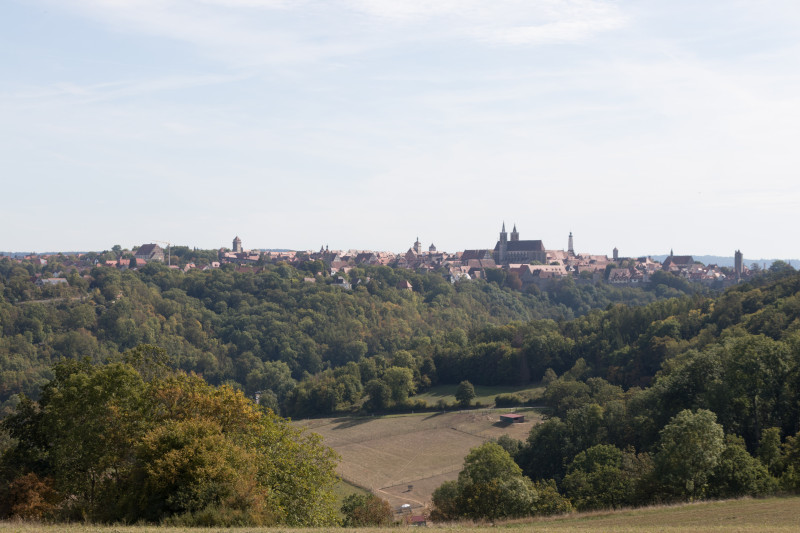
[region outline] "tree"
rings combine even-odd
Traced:
[[[780,428],[773,427],[765,429],[762,433],[762,438],[758,450],[758,458],[773,476],[779,476],[782,470],[782,460],[780,436]]]
[[[506,451],[495,442],[487,442],[471,451],[464,460],[464,468],[460,473],[457,481],[444,483],[433,494],[434,509],[431,515],[434,520],[453,520],[463,516],[475,520],[521,517],[554,512],[558,509],[569,509],[569,503],[559,496],[554,486],[536,485],[529,479],[523,476],[521,470]]]
[[[660,433],[660,439],[657,452],[655,456],[656,471],[668,492],[676,496],[692,500],[705,496],[710,475],[718,463],[725,446],[722,426],[716,422],[716,415],[710,411],[701,409],[695,412],[684,410],[673,417]]]
[[[770,273],[777,274],[781,274],[793,272],[795,271],[794,267],[790,266],[792,265],[782,260],[777,260],[772,263],[768,269]]]
[[[778,486],[777,480],[770,475],[766,467],[757,459],[751,456],[746,450],[743,439],[737,436],[727,435],[725,439],[725,448],[720,456],[719,461],[709,481],[709,495],[718,498],[732,498],[746,496],[760,496],[774,491]]]
[[[457,400],[462,408],[469,407],[470,403],[476,396],[475,392],[474,387],[470,382],[465,380],[460,383],[457,388],[455,395],[456,400]]]
[[[474,520],[485,519],[493,520],[497,518],[524,516],[531,514],[536,496],[530,480],[522,476],[522,472],[508,453],[494,442],[488,442],[473,449],[464,460],[464,469],[460,472],[456,483],[445,483],[434,494],[434,504],[436,508],[431,516],[451,520],[460,515]]]
[[[93,518],[105,506],[103,500],[118,494],[121,482],[131,470],[131,450],[141,437],[147,425],[148,401],[144,379],[130,366],[121,362],[102,366],[93,365],[85,361],[65,361],[55,367],[55,378],[43,388],[40,406],[42,413],[39,430],[45,435],[51,475],[54,480],[56,489],[63,495],[70,495],[69,506],[77,517],[84,513]]]
[[[609,508],[617,508],[627,503],[632,489],[631,479],[623,469],[623,452],[612,445],[597,445],[577,454],[568,468],[568,473],[563,481],[564,490],[578,510],[587,510]]]
[[[147,372],[149,382],[127,362],[95,366],[86,361],[65,361],[54,367],[54,378],[43,389],[39,405],[26,400],[2,423],[17,443],[1,457],[0,472],[12,472],[19,513],[43,512],[35,498],[45,499],[51,507],[62,510],[62,518],[79,518],[104,521],[179,520],[186,525],[254,525],[283,523],[294,526],[332,525],[336,520],[332,487],[337,478],[334,470],[336,455],[315,435],[308,435],[271,413],[260,409],[241,392],[227,386],[213,387],[197,376],[178,373],[160,376],[158,372]],[[130,359],[144,365],[146,352],[132,352]]]
[[[368,382],[364,388],[364,391],[369,397],[367,404],[371,410],[380,411],[386,409],[389,405],[391,401],[391,389],[382,379],[373,379]]]
[[[133,478],[135,491],[128,494],[131,516],[150,521],[160,521],[167,517],[201,512],[212,507],[221,510],[218,515],[226,516],[219,525],[237,525],[245,514],[244,524],[258,525],[274,523],[276,517],[270,516],[269,509],[279,502],[270,502],[267,488],[251,482],[256,478],[256,464],[245,448],[236,444],[222,432],[222,428],[211,420],[189,419],[180,421],[170,421],[153,429],[145,435],[137,448],[137,466]]]
[[[348,527],[379,526],[386,526],[391,524],[393,519],[393,513],[389,502],[372,494],[351,494],[345,498],[341,507],[341,511],[344,515],[343,526]]]
[[[389,386],[391,393],[391,397],[394,402],[398,404],[404,403],[415,390],[413,380],[413,371],[408,368],[393,366],[385,371],[382,377],[383,381]]]
[[[453,521],[459,519],[461,511],[459,507],[459,486],[457,481],[447,481],[434,490],[432,497],[433,508],[431,514],[431,519],[437,522]]]

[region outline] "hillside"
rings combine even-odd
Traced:
[[[235,382],[251,396],[257,391],[271,390],[276,409],[298,379],[370,357],[390,359],[399,351],[409,351],[421,359],[432,357],[435,348],[464,342],[471,331],[487,326],[542,319],[567,319],[616,302],[643,304],[661,297],[648,290],[576,284],[569,280],[553,282],[546,290],[525,293],[482,281],[451,285],[439,274],[384,267],[354,268],[350,273],[353,291],[334,286],[331,276],[314,274],[325,270],[320,262],[310,262],[298,268],[283,264],[252,268],[232,268],[185,272],[154,263],[136,271],[97,266],[83,275],[53,259],[45,266],[2,258],[0,265],[0,414],[7,412],[20,392],[35,398],[42,384],[50,377],[49,368],[61,357],[106,361],[144,342],[165,349],[171,366],[203,375],[211,383]],[[319,414],[331,413],[344,399],[336,398],[333,405],[298,406],[293,415],[312,410]],[[66,284],[37,286],[37,276],[51,277],[62,276]],[[412,282],[413,292],[396,288],[403,279]]]

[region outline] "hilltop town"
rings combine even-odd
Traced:
[[[712,264],[706,265],[689,255],[675,255],[672,251],[662,262],[647,256],[626,258],[615,247],[611,256],[576,252],[573,234],[569,233],[566,249],[547,249],[542,240],[523,240],[515,224],[509,234],[504,223],[494,247],[450,252],[438,250],[434,243],[425,248],[418,238],[406,252],[362,250],[332,250],[323,245],[318,251],[284,251],[245,249],[238,235],[233,240],[230,248],[222,247],[215,251],[199,251],[164,243],[164,248],[156,243],[147,243],[127,251],[116,245],[111,251],[96,253],[57,254],[59,265],[82,272],[99,264],[118,269],[138,269],[151,262],[165,263],[171,268],[186,271],[197,269],[208,270],[231,264],[238,268],[258,269],[267,264],[286,263],[294,265],[310,262],[319,262],[316,274],[331,275],[343,287],[349,287],[347,276],[351,269],[363,265],[380,265],[426,272],[440,272],[450,283],[489,278],[499,271],[509,286],[520,289],[567,277],[594,283],[603,281],[614,285],[635,286],[649,282],[655,272],[668,272],[689,281],[721,288],[737,282],[751,275],[751,270],[744,265],[742,252],[735,250],[734,268]],[[43,267],[53,255],[29,254],[15,259],[30,261]],[[39,280],[40,284],[66,283],[59,272]]]

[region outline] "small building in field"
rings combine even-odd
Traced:
[[[508,414],[504,414],[500,415],[501,422],[512,423],[523,423],[525,420],[523,414],[510,413]]]
[[[412,526],[427,526],[427,518],[423,515],[411,515],[408,519],[408,524]]]

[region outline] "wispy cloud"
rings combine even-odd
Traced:
[[[53,3],[54,8],[72,10],[118,31],[144,33],[191,44],[201,49],[203,53],[236,65],[313,61],[351,55],[375,47],[391,46],[391,42],[459,40],[514,46],[584,41],[600,33],[622,28],[628,20],[617,4],[598,0],[497,0],[490,2],[479,0],[325,0],[223,0],[175,0],[168,2],[153,0],[76,0],[68,4]]]

